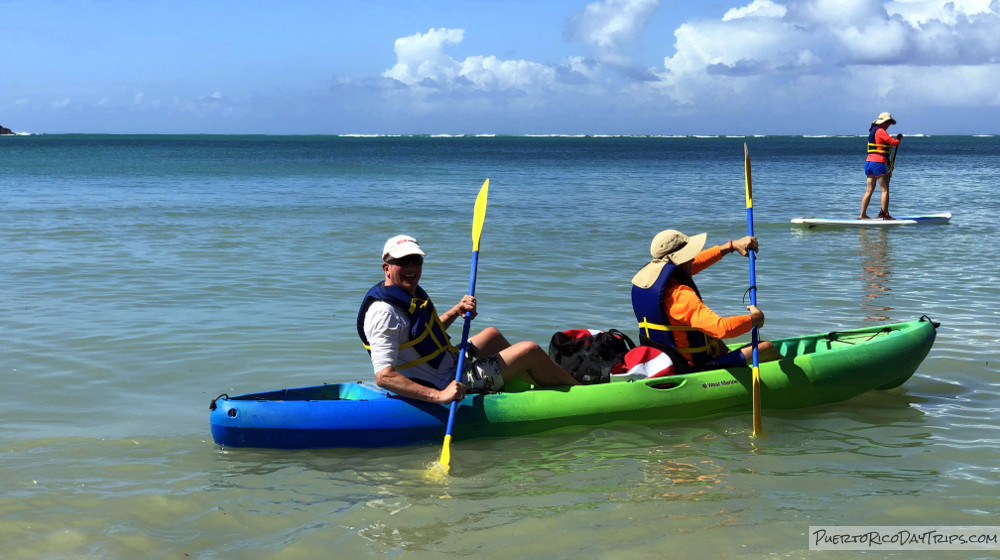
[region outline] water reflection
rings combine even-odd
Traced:
[[[865,321],[889,321],[888,311],[893,308],[876,300],[890,293],[889,280],[892,274],[892,263],[889,252],[888,233],[888,228],[859,228],[859,254],[861,258],[861,275],[863,294],[861,307],[866,314]]]

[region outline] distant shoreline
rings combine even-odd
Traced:
[[[9,131],[0,133],[6,136],[41,136],[52,137],[56,136],[143,137],[197,137],[290,138],[395,139],[539,139],[597,139],[707,139],[733,139],[798,138],[814,140],[845,138],[864,138],[866,134],[786,134],[714,135],[692,134],[685,135],[609,134],[409,134],[271,134],[249,133],[234,134],[226,133],[34,133]],[[974,138],[993,138],[1000,135],[988,133],[966,134],[932,134],[914,133],[904,135],[907,138],[961,137]]]

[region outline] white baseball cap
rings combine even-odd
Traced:
[[[410,255],[425,255],[417,242],[413,237],[406,235],[398,235],[389,239],[384,246],[382,255],[383,261],[400,258]]]

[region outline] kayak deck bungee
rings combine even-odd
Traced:
[[[934,214],[907,216],[899,216],[892,220],[884,220],[880,218],[861,219],[853,218],[820,218],[812,217],[791,219],[791,224],[810,227],[892,227],[912,225],[934,225],[947,224],[952,217],[951,213]]]
[[[707,371],[635,381],[540,389],[521,382],[510,383],[501,394],[469,395],[457,405],[454,422],[455,438],[519,436],[572,426],[594,426],[615,422],[639,422],[697,418],[721,414],[746,413],[751,410],[751,367]],[[450,406],[407,399],[388,392],[367,381],[287,389],[234,396],[222,395],[212,402],[210,421],[214,440],[219,446],[281,448],[378,447],[440,442],[448,419]],[[785,359],[760,364],[761,398],[763,410],[795,409],[840,402],[871,390],[895,388],[910,378],[930,350],[935,338],[937,325],[925,317],[916,321],[772,340]]]

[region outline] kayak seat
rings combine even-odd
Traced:
[[[800,340],[793,340],[782,342],[779,346],[779,350],[784,358],[793,358],[797,356],[813,353],[817,352],[816,340],[812,338],[808,338]]]

